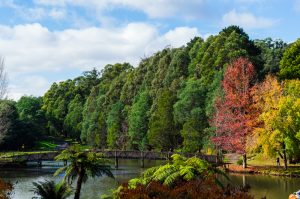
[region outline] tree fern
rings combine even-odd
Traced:
[[[144,172],[140,178],[134,179],[129,182],[129,188],[133,188],[137,186],[137,184],[147,185],[152,181],[156,181],[168,186],[173,186],[177,182],[186,181],[190,181],[196,179],[204,179],[211,176],[215,174],[220,174],[227,177],[225,173],[209,164],[207,161],[200,159],[196,157],[187,158],[178,154],[171,155],[171,161],[164,165],[148,169]],[[216,178],[216,184],[220,184],[220,183]]]
[[[72,189],[65,183],[63,183],[55,184],[54,181],[46,181],[44,182],[33,182],[34,188],[32,191],[42,199],[65,199],[69,197],[72,193]]]

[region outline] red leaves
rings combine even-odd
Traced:
[[[242,154],[245,153],[246,145],[246,138],[250,131],[251,127],[249,124],[252,124],[251,119],[250,110],[252,101],[251,92],[251,88],[255,74],[254,68],[251,62],[244,58],[238,58],[235,62],[228,66],[225,72],[224,77],[222,84],[224,91],[224,97],[216,99],[215,108],[215,113],[213,119],[213,124],[216,129],[216,136],[212,139],[215,144],[225,150],[240,153]]]
[[[218,198],[227,199],[252,199],[253,197],[248,194],[246,189],[239,187],[234,187],[228,186],[223,189],[216,185],[214,178],[209,178],[204,180],[193,180],[185,182],[180,183],[173,187],[169,187],[162,184],[158,182],[153,181],[147,186],[143,185],[139,185],[134,189],[129,189],[126,183],[122,184],[122,188],[118,194],[117,192],[117,197],[121,199],[187,199],[191,198],[200,199],[220,199]]]

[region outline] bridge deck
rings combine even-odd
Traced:
[[[195,156],[199,158],[203,159],[211,163],[218,163],[220,162],[217,156],[215,155],[207,155],[195,153],[188,153],[166,152],[144,151],[131,151],[111,150],[96,150],[95,152],[103,154],[103,156],[107,158],[128,159],[139,159],[160,160],[164,160],[168,159],[174,154],[180,154],[186,157],[191,157]],[[9,158],[13,161],[35,162],[44,161],[49,161],[54,160],[54,157],[60,152],[48,152],[46,153],[30,154],[22,155],[18,155],[10,157]]]

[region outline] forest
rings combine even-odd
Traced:
[[[128,63],[107,64],[101,72],[94,68],[78,77],[53,84],[43,97],[23,96],[17,102],[10,100],[1,100],[0,108],[0,147],[4,150],[11,150],[34,147],[35,143],[47,136],[71,138],[83,144],[99,148],[141,150],[172,150],[188,152],[216,153],[221,150],[239,153],[246,157],[246,153],[259,153],[271,157],[279,154],[286,163],[288,159],[297,161],[300,157],[300,40],[288,44],[279,39],[274,40],[270,38],[252,40],[239,26],[230,26],[206,39],[196,37],[180,48],[166,48],[148,57],[142,58],[138,66],[134,67]]]

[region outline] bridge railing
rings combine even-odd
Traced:
[[[129,151],[115,150],[94,150],[94,152],[102,153],[104,157],[108,158],[129,159],[140,159],[145,160],[143,159],[158,160],[164,160],[168,159],[174,154],[180,154],[186,157],[191,157],[195,156],[199,158],[203,159],[211,163],[220,163],[220,161],[216,155],[208,155],[196,153],[192,153],[172,152],[168,152],[146,151],[133,151],[127,150]],[[11,156],[12,161],[43,161],[54,160],[54,157],[60,152],[44,152],[46,153],[27,154]]]
[[[195,156],[199,158],[203,159],[211,163],[218,163],[219,161],[218,157],[215,155],[209,155],[193,153],[172,152],[165,152],[145,151],[125,151],[117,150],[113,151],[101,150],[96,150],[96,152],[101,153],[107,158],[112,158],[131,159],[139,159],[144,158],[142,159],[162,160],[168,159],[174,154],[180,154],[186,157],[191,157]]]

